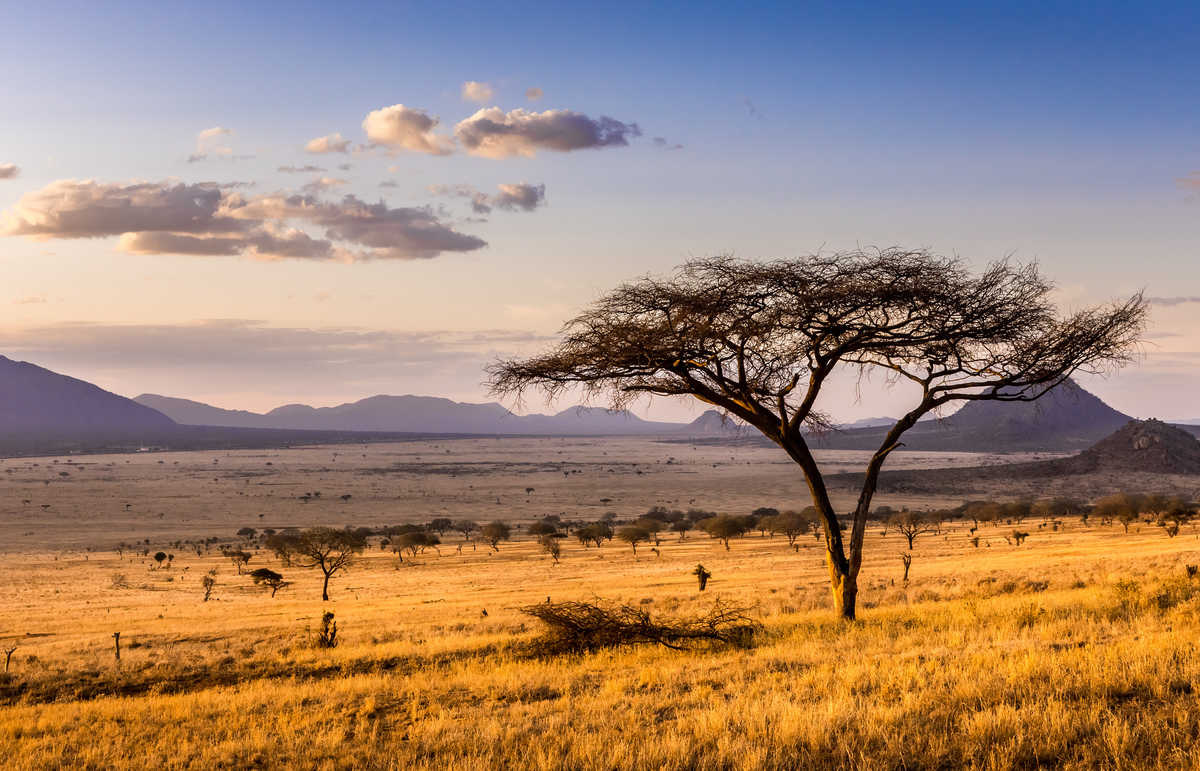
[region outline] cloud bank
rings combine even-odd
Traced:
[[[20,168],[13,163],[5,163],[0,165],[0,179],[11,179],[15,178],[20,174]]]

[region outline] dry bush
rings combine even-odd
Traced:
[[[533,656],[549,656],[570,653],[594,652],[600,649],[645,644],[659,644],[677,651],[707,644],[722,644],[748,648],[762,629],[762,625],[748,615],[745,608],[724,605],[719,600],[707,614],[696,617],[656,621],[643,609],[618,603],[601,601],[593,603],[573,602],[543,603],[519,608],[520,612],[538,619],[546,626],[545,632],[529,643],[527,651]]]

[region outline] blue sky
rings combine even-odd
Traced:
[[[536,349],[577,308],[621,279],[667,269],[692,255],[729,251],[748,257],[790,255],[863,244],[925,246],[978,261],[1009,255],[1038,261],[1061,286],[1064,305],[1090,303],[1144,287],[1151,296],[1181,300],[1157,305],[1144,364],[1092,387],[1120,408],[1137,415],[1200,417],[1191,395],[1200,351],[1200,292],[1196,258],[1200,157],[1200,9],[1193,4],[1074,3],[1004,4],[690,4],[672,8],[642,5],[318,3],[63,3],[5,4],[6,40],[0,51],[0,161],[19,170],[0,182],[0,212],[8,212],[7,237],[0,237],[0,352],[55,367],[127,394],[155,391],[259,410],[288,400],[328,404],[382,392],[430,393],[481,400],[479,364],[492,355]],[[14,232],[14,216],[28,217],[61,180],[93,180],[101,186],[153,183],[254,183],[229,190],[247,199],[298,190],[322,177],[341,181],[320,192],[330,202],[348,194],[395,209],[431,206],[438,224],[486,247],[361,261],[188,254],[130,246],[124,235]],[[440,120],[429,136],[447,137],[478,109],[563,111],[640,128],[626,143],[494,158],[457,149],[443,156],[392,145],[333,155],[305,152],[308,141],[337,132],[356,146],[369,144],[362,125],[367,113],[400,104]],[[544,197],[530,210],[496,207],[481,217],[463,196],[434,195],[430,187],[468,185],[495,203],[500,184],[544,185]],[[828,405],[846,418],[895,411],[883,393]],[[276,354],[250,364],[229,352],[266,346]],[[468,80],[488,85],[490,99],[464,100]],[[290,175],[276,169],[308,164],[325,171]],[[687,410],[660,405],[655,416],[683,416]],[[345,345],[330,355],[329,334]],[[229,129],[201,141],[200,131]]]

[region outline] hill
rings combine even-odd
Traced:
[[[1133,418],[1114,409],[1075,383],[1068,381],[1034,402],[982,401],[967,402],[960,410],[941,420],[924,420],[906,432],[902,440],[906,449],[929,451],[1063,451],[1082,450],[1125,425]],[[877,449],[884,437],[888,428],[875,426],[837,431],[814,439],[814,446],[824,449]]]
[[[35,437],[88,437],[101,435],[113,437],[134,437],[171,431],[177,426],[171,418],[156,410],[100,388],[88,382],[56,373],[30,363],[16,361],[0,355],[0,433],[6,438]]]
[[[568,435],[644,435],[675,434],[691,430],[688,424],[646,421],[627,411],[613,411],[596,407],[572,407],[553,414],[516,415],[498,403],[465,403],[437,397],[406,395],[379,395],[331,407],[314,407],[302,404],[285,405],[264,413],[222,409],[199,402],[151,394],[141,394],[134,401],[162,411],[181,424],[194,425],[300,430],[480,434]]]
[[[929,494],[976,496],[990,495],[1005,499],[1054,495],[1072,495],[1086,497],[1117,491],[1140,491],[1194,493],[1200,472],[1200,441],[1190,432],[1158,420],[1131,420],[1115,432],[1076,455],[1041,461],[974,467],[889,471],[880,473],[878,489],[880,493]],[[827,481],[831,488],[856,489],[861,483],[861,473],[848,473],[828,476]]]

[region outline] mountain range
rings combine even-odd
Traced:
[[[241,446],[412,438],[416,435],[641,435],[676,441],[711,442],[765,442],[758,433],[712,409],[688,424],[645,420],[629,412],[577,406],[552,414],[517,415],[497,403],[464,403],[436,397],[380,395],[328,408],[291,403],[264,413],[219,408],[196,401],[151,394],[128,399],[81,380],[0,356],[0,452],[27,451],[31,441],[45,448],[89,449],[137,444],[178,447]],[[969,401],[961,410],[941,420],[923,420],[903,436],[904,447],[911,450],[985,451],[1080,451],[1132,420],[1075,384],[1067,383],[1036,402]],[[884,418],[870,418],[809,438],[817,449],[877,449],[891,422]],[[1200,433],[1200,426],[1179,426],[1192,434]]]
[[[436,397],[407,395],[379,395],[332,407],[316,407],[300,404],[285,405],[265,413],[220,409],[200,402],[151,394],[141,394],[134,401],[168,416],[178,424],[253,428],[470,434],[580,435],[654,435],[692,433],[708,435],[721,433],[720,416],[713,410],[688,424],[644,420],[629,412],[590,407],[574,407],[552,414],[516,415],[498,403],[464,403]]]

